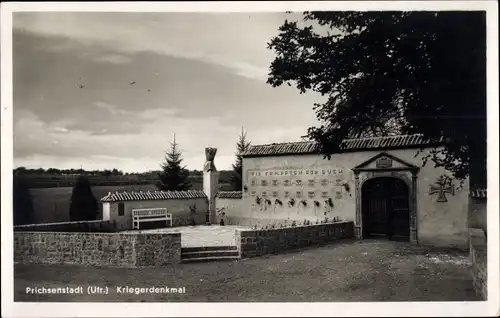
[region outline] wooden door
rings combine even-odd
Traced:
[[[376,178],[366,182],[363,186],[362,191],[363,234],[367,237],[385,237],[389,239],[400,240],[409,240],[409,191],[404,181],[396,178]]]

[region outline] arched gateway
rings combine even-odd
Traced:
[[[356,216],[355,221],[355,227],[356,237],[360,239],[370,237],[384,237],[394,240],[403,240],[418,244],[417,225],[417,208],[416,195],[417,175],[419,168],[387,153],[380,153],[352,169],[355,175]]]

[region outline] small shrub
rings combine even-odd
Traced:
[[[271,205],[272,204],[270,199],[266,199],[265,201],[266,205]]]
[[[331,206],[329,207],[334,207],[333,201],[332,198],[329,198],[329,199],[325,201],[326,205]]]
[[[289,206],[293,207],[295,204],[295,199],[293,198],[292,197],[289,201]]]
[[[295,220],[293,220],[291,224],[292,227],[296,227],[296,225],[297,225]]]
[[[320,206],[320,202],[318,201],[314,201],[315,206],[318,207]]]
[[[307,206],[307,201],[306,200],[302,200],[301,203],[303,206]]]
[[[279,205],[282,206],[282,204],[283,204],[281,200],[277,199],[275,201],[275,205]]]
[[[255,202],[258,206],[259,205],[261,204],[261,197],[257,196],[256,195]]]
[[[343,184],[344,187],[347,192],[351,191],[350,190],[350,187],[348,183],[347,182]]]

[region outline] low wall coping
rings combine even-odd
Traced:
[[[28,234],[56,234],[79,235],[96,235],[94,234],[104,235],[156,235],[180,236],[181,236],[181,233],[177,232],[171,233],[148,233],[126,232],[111,232],[113,233],[107,232],[72,232],[50,231],[21,231],[19,232],[15,232],[15,234],[21,234],[19,235]]]
[[[87,221],[73,221],[63,222],[43,223],[24,224],[22,225],[14,225],[14,228],[39,227],[44,227],[57,225],[76,224],[84,224],[105,223],[113,223],[116,221],[110,220],[89,220]]]
[[[291,229],[300,228],[316,227],[340,224],[344,224],[353,223],[353,221],[338,221],[340,222],[325,223],[321,224],[301,225],[282,227],[275,228],[261,229],[236,229],[236,231],[245,232],[254,232],[271,231],[275,231]]]
[[[479,247],[483,246],[486,247],[487,241],[486,237],[484,233],[483,229],[475,228],[469,228],[469,236],[472,244]]]

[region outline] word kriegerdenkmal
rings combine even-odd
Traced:
[[[186,288],[184,287],[175,288],[164,286],[166,287],[139,287],[121,286],[117,286],[117,293],[120,294],[137,294],[135,295],[144,294],[167,294],[171,293],[180,294],[185,294],[186,292]]]

